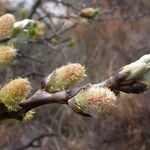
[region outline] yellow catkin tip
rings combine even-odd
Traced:
[[[81,64],[75,63],[70,63],[57,69],[48,77],[50,77],[48,83],[48,91],[51,92],[57,91],[66,90],[75,85],[84,77],[86,76],[85,72],[85,68]]]
[[[90,89],[84,90],[80,92],[75,96],[76,102],[76,103],[81,110],[86,113],[91,113],[89,112],[97,113],[101,112],[109,114],[110,113],[115,109],[117,108],[116,103],[117,100],[117,96],[109,89],[105,87],[98,88],[92,87]]]
[[[5,45],[0,45],[0,69],[2,69],[6,66],[11,63],[16,55],[16,50],[13,46]]]
[[[8,14],[6,14],[0,17],[0,37],[2,38],[6,38],[11,36],[13,31],[13,26],[15,22],[15,18],[14,15]]]
[[[33,119],[34,117],[35,111],[33,110],[31,110],[27,112],[23,120],[24,121],[29,121]]]
[[[2,88],[0,91],[0,101],[10,110],[14,110],[14,111],[18,109],[18,104],[26,99],[26,98],[29,94],[31,89],[31,87],[30,83],[26,77],[25,79],[18,77],[20,78],[11,81],[3,87]]]

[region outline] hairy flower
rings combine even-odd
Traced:
[[[50,92],[60,91],[62,90],[66,90],[73,86],[84,77],[86,76],[85,74],[85,70],[84,66],[80,65],[82,64],[74,63],[70,63],[67,65],[63,66],[59,68],[54,71],[47,77],[45,85],[45,89]]]
[[[15,50],[13,46],[5,45],[0,45],[0,69],[2,69],[9,64],[10,64],[16,55],[16,48]]]
[[[11,36],[13,31],[13,26],[15,22],[15,18],[14,15],[8,14],[6,14],[0,17],[0,37],[2,38],[6,38]]]
[[[97,113],[101,112],[109,114],[110,113],[117,108],[116,104],[117,98],[117,96],[109,89],[105,87],[98,88],[94,87],[90,87],[90,88],[80,91],[75,97],[69,100],[69,106],[72,102],[77,106],[76,109],[78,106],[79,112],[82,112],[86,114]]]
[[[3,87],[2,88],[0,91],[0,101],[10,110],[15,110],[13,111],[17,110],[18,106],[19,103],[25,100],[28,95],[29,95],[31,88],[30,82],[29,82],[27,78],[24,79],[19,77],[19,78],[16,79],[11,81]]]

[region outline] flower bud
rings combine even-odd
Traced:
[[[77,84],[77,82],[81,80],[82,78],[86,76],[85,74],[85,70],[84,66],[80,65],[82,64],[74,63],[70,63],[57,69],[50,74],[46,79],[44,85],[45,83],[44,88],[45,90],[50,92],[54,92],[64,90],[66,90],[73,86]]]
[[[128,76],[127,80],[139,79],[143,77],[143,75],[147,72],[148,66],[147,64],[142,62],[137,61],[128,65],[124,66],[120,73],[124,73],[129,72],[129,76]]]
[[[13,46],[1,45],[0,46],[0,69],[2,69],[6,66],[11,63],[16,55],[16,48],[15,50]]]
[[[31,89],[31,87],[30,83],[26,77],[25,79],[18,77],[20,78],[11,81],[3,87],[1,88],[0,93],[0,100],[9,110],[13,110],[16,111],[18,107],[19,108],[18,104],[26,99],[26,98],[29,94]]]
[[[145,84],[149,87],[150,87],[150,69],[143,77],[141,81],[141,82]]]
[[[13,31],[13,26],[15,22],[15,18],[14,15],[8,14],[6,14],[0,17],[0,38],[6,38],[11,36]]]
[[[82,9],[81,14],[82,17],[89,18],[93,18],[93,19],[99,15],[99,10],[95,8],[84,8],[86,9]]]
[[[21,31],[26,31],[35,24],[35,21],[29,19],[25,19],[21,21],[17,21],[14,25],[14,29],[13,34],[14,37],[18,35]]]
[[[128,65],[124,66],[122,70],[121,69],[120,73],[124,73],[129,72],[129,74],[126,80],[131,80],[135,81],[133,80],[139,81],[147,85],[148,86],[150,86],[150,54],[149,54],[142,56],[140,59]]]
[[[45,28],[46,30],[45,25],[44,23],[37,23],[36,25],[37,33],[38,38],[39,37],[44,36],[45,32]]]
[[[73,106],[73,110],[78,113],[79,111],[79,114],[88,115],[86,114],[92,115],[92,113],[99,113],[101,112],[109,114],[113,112],[117,107],[116,103],[117,101],[117,96],[109,89],[105,87],[98,88],[94,87],[88,87],[90,88],[81,91],[74,97],[68,101],[69,106]]]
[[[147,63],[147,64],[150,63],[150,54],[149,54],[142,56],[139,60],[140,62]]]

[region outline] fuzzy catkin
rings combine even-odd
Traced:
[[[74,63],[70,63],[57,69],[49,75],[49,79],[47,80],[49,80],[47,84],[48,84],[48,90],[49,92],[53,92],[57,91],[66,90],[73,86],[77,84],[77,82],[81,80],[82,78],[86,76],[85,74],[85,70],[84,66],[80,65],[82,64]]]
[[[29,94],[31,89],[31,87],[30,83],[26,77],[25,79],[18,77],[20,78],[15,79],[11,81],[3,87],[1,88],[0,93],[0,101],[10,110],[14,110],[15,112],[18,108],[18,104],[26,99],[26,98]]]
[[[91,113],[97,113],[101,112],[109,114],[110,113],[115,109],[117,108],[116,104],[117,98],[117,96],[109,89],[105,87],[98,88],[92,87],[86,90],[83,90],[81,91],[74,97],[77,105],[83,112],[88,114]]]
[[[5,45],[0,45],[0,69],[2,69],[12,62],[16,55],[16,50],[13,46]]]
[[[0,17],[0,37],[3,38],[7,38],[11,36],[13,32],[13,27],[15,22],[15,18],[14,15],[8,14],[6,14]]]

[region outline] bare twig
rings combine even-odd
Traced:
[[[49,137],[57,137],[58,135],[54,133],[50,133],[46,134],[43,134],[33,139],[26,145],[15,150],[24,150],[31,147],[33,148],[38,147],[42,146],[41,145],[36,143],[37,142],[44,138]]]
[[[120,21],[124,21],[135,20],[150,16],[150,12],[149,11],[147,12],[142,12],[136,13],[132,15],[125,15],[117,16],[111,17],[113,16],[108,17],[110,16],[106,17],[105,15],[105,17],[101,17],[101,16],[96,20],[99,21],[113,21],[111,20],[115,21],[114,20]]]
[[[32,18],[36,11],[36,10],[42,2],[42,0],[37,0],[33,6],[30,14],[28,18],[32,19],[30,18]]]
[[[17,56],[23,58],[28,59],[35,62],[45,64],[45,61],[35,58],[32,57],[28,55],[21,53],[23,52],[18,51],[17,54]]]

